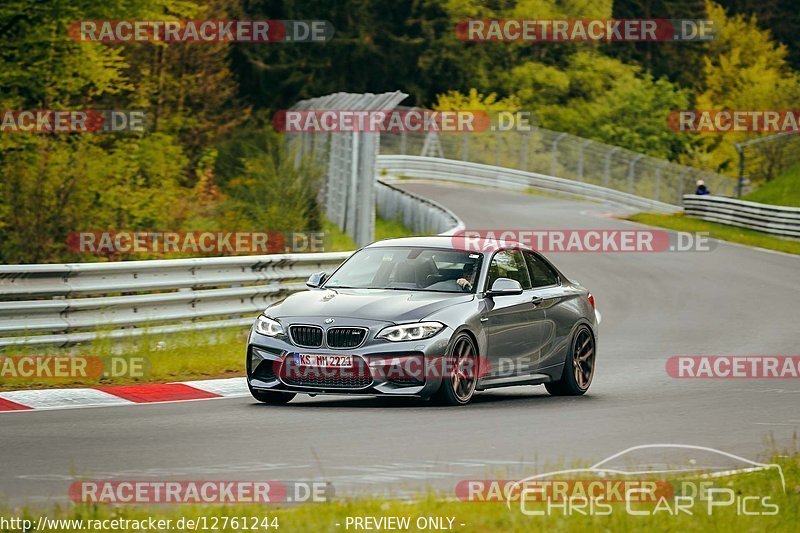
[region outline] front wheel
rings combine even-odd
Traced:
[[[278,405],[282,405],[287,403],[293,399],[296,395],[295,393],[276,392],[268,391],[259,391],[254,389],[248,384],[249,390],[254,399],[265,404]]]
[[[478,373],[478,356],[476,347],[471,337],[467,333],[462,333],[457,336],[452,345],[450,352],[446,358],[446,367],[447,372],[443,372],[442,381],[440,388],[433,397],[436,402],[443,405],[466,405],[472,398],[476,388]]]
[[[589,328],[582,325],[576,332],[571,348],[567,355],[561,378],[557,381],[545,383],[545,387],[550,394],[556,396],[576,396],[585,394],[591,384],[595,367],[595,345],[594,338]]]

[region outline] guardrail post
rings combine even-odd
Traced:
[[[406,133],[405,129],[401,129],[400,136],[400,151],[401,155],[406,155]]]
[[[468,161],[469,147],[469,134],[466,130],[462,134],[462,161]]]

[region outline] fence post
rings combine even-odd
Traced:
[[[462,132],[462,161],[468,161],[469,147],[469,135],[467,131]]]
[[[577,169],[577,177],[578,181],[583,181],[584,169],[584,153],[585,147],[593,141],[587,139],[580,144],[578,156]]]
[[[523,134],[519,134],[522,139],[521,151],[520,160],[520,169],[526,172],[527,168],[527,162],[528,146],[531,133],[532,132],[528,131]]]
[[[618,149],[619,151],[619,147],[613,147],[607,152],[605,161],[604,170],[603,186],[606,187],[608,186],[610,179],[610,173],[611,157]]]
[[[566,137],[567,133],[562,133],[554,139],[552,144],[551,163],[551,176],[557,176],[558,153],[557,151],[558,147],[558,143],[565,137]]]
[[[678,197],[677,201],[679,205],[682,205],[683,199],[683,194],[685,183],[686,176],[690,169],[685,169],[680,176],[679,186],[678,193]]]
[[[744,177],[745,159],[743,147],[738,143],[734,144],[734,146],[738,154],[739,160],[738,176],[737,193],[737,198],[741,199],[742,195],[744,182]]]
[[[405,129],[401,129],[400,136],[400,151],[401,155],[406,155],[406,133]]]
[[[495,133],[495,166],[500,166],[499,156],[500,148],[500,132],[498,128]]]
[[[660,165],[659,165],[656,171],[656,181],[654,187],[654,192],[653,194],[656,201],[660,201],[660,186],[661,178],[663,170],[669,163],[669,161],[665,161]]]
[[[638,161],[645,155],[643,154],[639,154],[634,157],[629,165],[627,187],[627,191],[629,194],[633,194],[633,189],[635,174],[635,166]]]

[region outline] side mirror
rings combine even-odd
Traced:
[[[311,275],[306,282],[306,285],[310,288],[317,288],[321,286],[327,278],[327,273],[323,272],[318,272]]]
[[[487,296],[491,297],[513,295],[520,295],[523,291],[521,284],[517,281],[509,278],[502,278],[502,277],[495,280],[491,288],[487,293]]]

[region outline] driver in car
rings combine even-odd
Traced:
[[[474,263],[465,263],[463,270],[463,276],[456,280],[456,283],[463,289],[468,291],[471,290],[475,279],[476,272]]]

